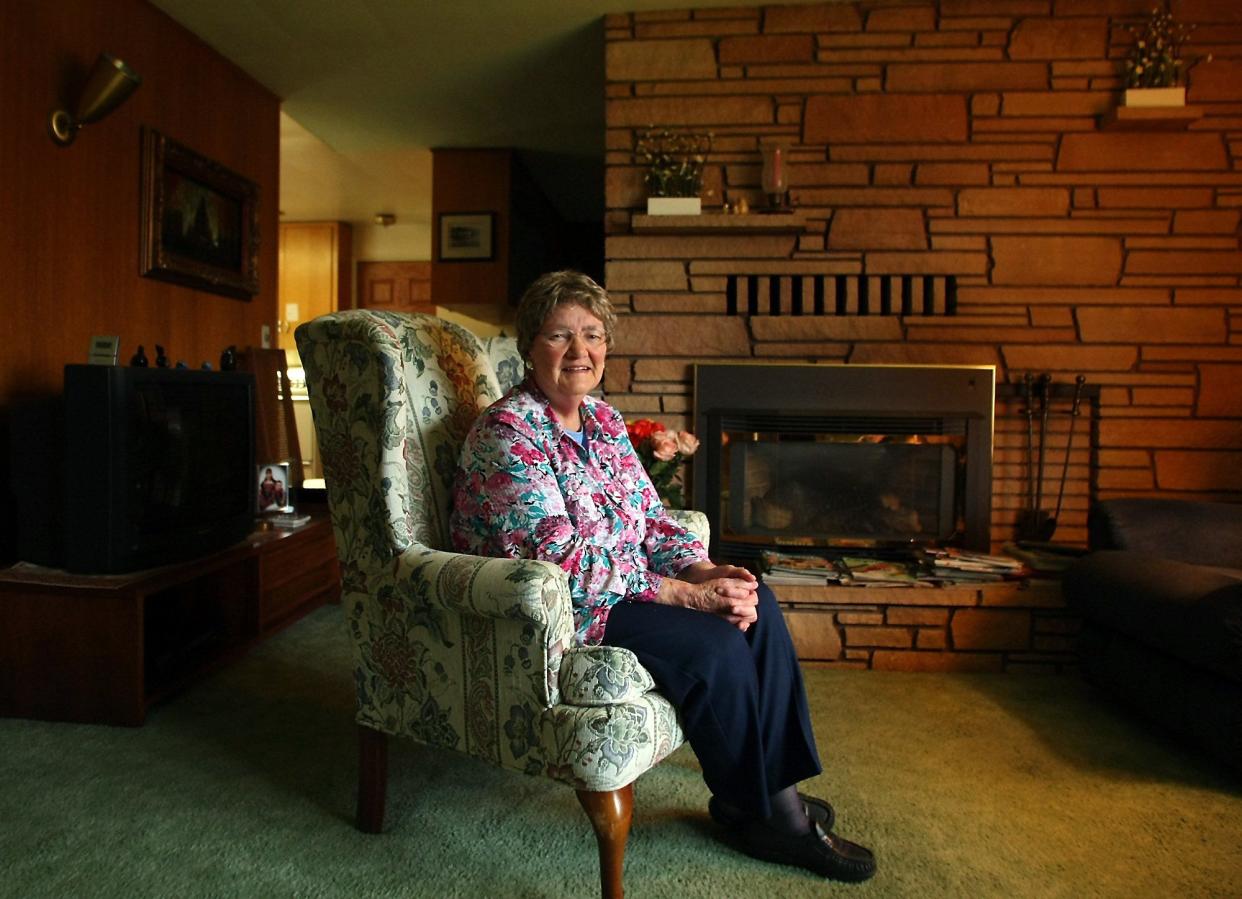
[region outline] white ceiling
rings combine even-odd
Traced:
[[[430,219],[431,146],[515,147],[565,216],[582,222],[600,217],[603,203],[603,16],[612,11],[754,5],[751,0],[487,0],[151,0],[156,5],[283,99],[280,204],[286,220],[337,219],[368,223],[376,212],[394,212],[400,225],[428,231]]]

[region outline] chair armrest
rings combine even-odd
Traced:
[[[1090,545],[1092,549],[1116,549],[1136,551],[1154,557],[1190,563],[1242,569],[1242,505],[1210,502],[1145,498],[1128,498],[1103,501],[1093,506],[1089,516]]]
[[[556,565],[538,560],[491,558],[430,549],[414,543],[397,558],[394,579],[398,585],[407,584],[421,600],[446,611],[475,614],[490,618],[523,621],[531,624],[544,633],[548,647],[572,645],[574,633],[570,593],[567,574]]]
[[[654,682],[650,674],[639,662],[633,652],[625,648],[602,645],[574,647],[563,655],[559,678],[561,701],[569,705],[583,707],[605,706],[634,701],[654,688]]]
[[[710,543],[710,527],[706,514],[697,510],[667,510],[667,515],[696,536],[705,547]]]
[[[560,703],[559,674],[564,653],[574,645],[575,635],[567,573],[554,564],[535,560],[490,558],[430,549],[414,543],[396,558],[392,578],[397,602],[407,596],[413,604],[461,617],[463,629],[472,617],[491,620],[488,629],[497,641],[513,649],[520,668],[498,675],[509,687],[529,699],[536,707],[547,708]]]

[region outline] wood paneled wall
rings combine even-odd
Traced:
[[[512,180],[512,149],[433,149],[433,193],[432,200],[433,260],[431,268],[432,300],[442,305],[484,304],[502,308],[507,302],[510,289],[509,279],[510,203]],[[488,260],[440,261],[440,217],[451,213],[492,213],[495,217],[492,238],[493,256]]]
[[[509,318],[510,307],[515,306],[528,285],[545,271],[570,267],[593,272],[601,266],[592,228],[567,224],[530,173],[517,150],[509,148],[478,149],[440,148],[433,150],[433,261],[431,265],[431,302],[451,308],[474,307],[484,319]],[[489,260],[440,260],[440,217],[447,213],[493,213],[493,257]]]
[[[261,324],[276,324],[279,147],[279,99],[160,11],[141,0],[53,0],[6,2],[0,6],[0,304],[4,318],[0,357],[0,409],[20,397],[59,392],[64,363],[84,361],[91,334],[120,334],[122,358],[127,360],[138,344],[165,346],[170,357],[197,367],[203,360],[217,365],[222,347],[259,344]],[[261,291],[251,301],[242,301],[139,276],[140,128],[147,124],[259,184]],[[75,103],[86,75],[101,50],[121,58],[143,77],[142,85],[127,102],[102,122],[85,127],[71,147],[57,147],[45,132],[51,109]]]

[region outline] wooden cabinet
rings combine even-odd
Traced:
[[[188,562],[124,575],[86,576],[22,564],[0,572],[0,716],[140,726],[149,707],[208,671],[240,655],[257,642],[327,601],[340,599],[339,565],[329,517],[319,514],[298,530],[257,531],[237,546]]]
[[[298,532],[298,539],[282,539],[274,541],[256,556],[260,589],[258,622],[260,634],[270,633],[298,617],[311,607],[318,606],[326,599],[339,599],[339,566],[334,535],[327,517],[316,519]]]
[[[353,281],[352,226],[343,222],[298,222],[281,224],[279,230],[278,328],[279,332],[278,344],[282,349],[295,350],[293,331],[300,323],[339,309],[353,308],[352,285]]]

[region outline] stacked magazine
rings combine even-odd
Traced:
[[[841,573],[832,561],[820,556],[795,554],[772,551],[763,551],[762,556],[764,567],[763,581],[770,585],[802,585],[825,586],[844,582]]]
[[[1028,572],[1022,561],[1006,555],[998,555],[947,548],[927,550],[927,554],[931,564],[930,578],[953,583],[990,582],[1025,576]]]
[[[836,584],[869,587],[925,587],[994,582],[1031,576],[1032,571],[1022,561],[1007,555],[995,555],[952,548],[931,548],[900,557],[873,555],[842,555],[834,558],[772,551],[763,551],[764,582],[770,585],[799,585],[826,586]]]
[[[1084,548],[1048,544],[1040,545],[1026,543],[1022,544],[1006,543],[1003,548],[1006,553],[1022,561],[1036,576],[1055,577],[1065,570],[1078,557],[1086,553]]]
[[[792,554],[766,550],[763,554],[765,570],[763,578],[768,585],[806,585],[825,586],[833,584],[860,586],[886,586],[911,587],[934,586],[934,582],[922,582],[916,573],[916,565],[910,560],[880,558],[875,556],[849,555],[831,559],[820,556]]]
[[[919,579],[911,562],[863,556],[843,556],[839,561],[848,571],[849,583],[862,586],[909,587],[929,587],[935,584]]]

